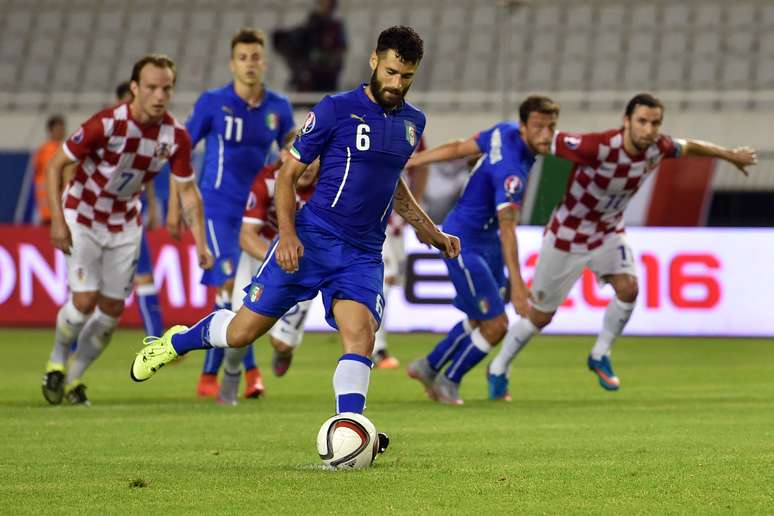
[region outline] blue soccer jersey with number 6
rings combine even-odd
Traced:
[[[291,154],[300,161],[308,164],[319,156],[322,163],[315,192],[303,211],[304,220],[318,225],[355,246],[380,253],[396,187],[405,164],[416,148],[425,126],[425,115],[418,109],[407,102],[388,113],[367,97],[364,84],[353,90],[326,97],[312,109],[291,150]]]

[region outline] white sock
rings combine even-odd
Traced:
[[[224,371],[231,374],[239,374],[242,366],[242,361],[248,351],[248,346],[237,348],[232,348],[230,347],[225,350],[224,361]]]
[[[229,347],[227,340],[227,330],[228,326],[235,316],[236,314],[230,310],[226,309],[219,309],[214,314],[208,325],[209,342],[213,347],[220,348],[225,348]]]
[[[66,363],[70,353],[70,347],[82,330],[89,316],[88,314],[84,314],[75,307],[71,298],[59,309],[57,316],[55,334],[55,342],[49,360],[51,363],[64,366]]]
[[[508,373],[511,362],[526,345],[531,338],[540,331],[528,318],[521,318],[510,326],[501,346],[501,348],[498,354],[489,365],[489,373],[496,375],[500,375]]]
[[[101,354],[109,342],[118,323],[118,318],[113,317],[104,313],[97,307],[84,326],[80,334],[77,349],[74,355],[73,360],[67,372],[66,384],[70,384],[79,380],[83,375],[85,371]]]
[[[604,355],[610,356],[612,346],[615,339],[620,336],[634,309],[635,304],[624,302],[615,297],[607,306],[603,320],[603,327],[591,352],[591,355],[594,360],[600,360]]]
[[[383,285],[384,304],[382,314],[382,323],[377,331],[375,335],[374,349],[372,355],[376,355],[379,351],[385,351],[387,347],[387,337],[385,327],[387,307],[388,307],[387,302],[389,292],[392,286],[385,282]]]
[[[372,362],[365,357],[351,354],[345,354],[340,359],[333,376],[333,385],[336,402],[336,412],[351,412],[362,413],[365,406],[365,401],[369,385]]]

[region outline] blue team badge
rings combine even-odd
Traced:
[[[249,297],[250,301],[254,303],[261,297],[263,289],[263,285],[259,284],[252,284],[249,293]]]
[[[416,144],[417,138],[417,134],[416,127],[413,123],[409,121],[405,121],[405,133],[406,139],[413,148]]]
[[[522,190],[523,186],[523,182],[519,177],[515,175],[511,175],[506,178],[504,182],[504,187],[505,191],[509,196],[513,196]]]
[[[301,134],[306,134],[310,132],[314,129],[316,122],[316,117],[313,111],[309,113],[301,130]]]
[[[83,139],[84,133],[83,127],[79,127],[79,129],[71,136],[71,140],[76,144],[80,144],[81,143]]]
[[[569,149],[574,150],[578,148],[581,142],[581,136],[577,135],[566,135],[564,138],[564,143]]]
[[[278,125],[278,117],[276,113],[272,112],[266,115],[266,126],[267,126],[269,130],[273,131],[277,129]]]

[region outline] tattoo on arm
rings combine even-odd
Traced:
[[[416,202],[402,179],[398,183],[394,197],[393,207],[398,214],[412,226],[417,229],[423,228],[427,228],[434,225],[427,215],[421,209]]]

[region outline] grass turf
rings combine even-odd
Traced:
[[[584,364],[591,337],[538,337],[516,361],[512,377],[513,403],[487,402],[483,365],[472,372],[463,384],[464,407],[443,406],[427,401],[418,383],[407,378],[404,371],[373,371],[367,415],[392,438],[391,448],[368,471],[332,472],[320,469],[313,443],[319,426],[333,411],[331,376],[340,349],[333,335],[308,335],[286,378],[271,377],[268,346],[261,342],[256,356],[265,365],[266,399],[241,401],[237,407],[222,407],[196,398],[193,392],[204,354],[195,353],[143,384],[133,384],[128,377],[129,362],[140,345],[140,332],[119,331],[108,349],[85,376],[92,407],[48,406],[40,393],[40,382],[53,331],[4,329],[0,331],[0,418],[3,438],[0,444],[0,498],[3,513],[270,513],[274,514],[451,513],[769,513],[774,505],[774,342],[761,340],[624,338],[618,343],[614,363],[623,385],[619,393],[604,392]],[[428,350],[437,338],[430,335],[395,335],[390,347],[404,364]]]

